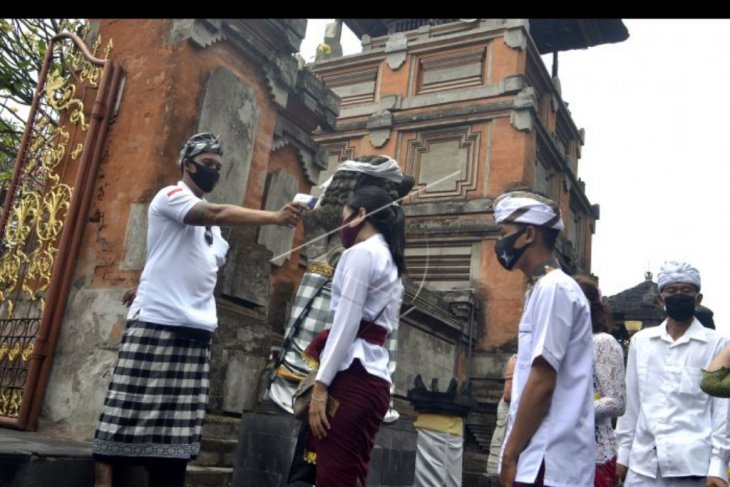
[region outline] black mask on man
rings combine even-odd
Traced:
[[[689,320],[695,313],[695,297],[687,294],[677,294],[664,298],[665,307],[667,315],[673,319],[680,322]]]
[[[191,160],[190,162],[195,165],[197,169],[195,173],[189,173],[192,180],[204,193],[208,193],[212,191],[218,182],[220,175],[218,170],[206,167]]]
[[[515,241],[526,231],[527,227],[525,227],[511,235],[502,238],[495,243],[495,253],[500,264],[507,270],[512,270],[516,263],[528,247],[528,244],[518,249],[514,248]]]

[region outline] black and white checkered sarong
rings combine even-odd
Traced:
[[[209,385],[210,333],[189,328],[164,326],[133,320],[127,322],[117,361],[93,442],[93,454],[102,456],[147,457],[187,459],[195,458],[199,452],[202,425],[208,398]]]

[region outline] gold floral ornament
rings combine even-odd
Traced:
[[[93,87],[98,87],[102,72],[102,67],[94,65],[87,60],[81,51],[77,49],[72,59],[72,66],[77,73],[80,81],[86,82]],[[94,57],[98,57],[97,52],[102,42],[101,37],[97,35],[94,40],[90,50]],[[110,38],[104,50],[104,59],[108,59],[110,54],[113,49],[113,43]],[[89,34],[87,28],[81,37],[85,37]]]
[[[21,391],[12,389],[0,389],[0,416],[11,417],[17,417],[20,409],[21,399]]]
[[[105,60],[108,60],[110,54],[113,49],[113,41],[111,38],[108,42],[106,47],[104,51],[105,56],[104,57]]]
[[[16,361],[16,360],[20,354],[21,350],[20,344],[19,342],[15,342],[15,343],[9,351],[8,354],[8,359],[11,363]]]
[[[53,73],[49,74],[44,91],[46,102],[52,107],[60,112],[65,110],[69,110],[74,107],[69,118],[71,122],[81,127],[83,131],[87,130],[89,125],[83,112],[84,104],[79,98],[75,98],[76,88],[71,82],[71,80],[60,75],[58,71],[54,71]]]
[[[48,136],[52,133],[55,123],[45,112],[40,112],[32,128],[31,139],[28,154],[28,162],[24,170],[26,172],[32,171],[40,157],[36,156],[40,153],[41,149],[46,143]]]
[[[23,171],[23,192],[35,191],[40,192],[44,191],[46,184],[49,180],[55,185],[59,183],[60,177],[55,168],[63,161],[70,136],[67,130],[62,127],[55,127],[51,125],[38,130],[34,130],[34,136],[26,165]],[[47,123],[44,116],[41,121]]]
[[[22,361],[27,363],[32,353],[33,349],[33,345],[32,343],[28,343],[23,350],[21,356]]]
[[[28,236],[33,228],[40,204],[40,199],[38,194],[34,192],[26,192],[21,198],[19,203],[12,210],[6,226],[5,237],[6,246],[18,249],[22,247],[26,242]]]
[[[77,160],[81,154],[83,150],[83,145],[82,143],[78,143],[71,153],[72,159]]]
[[[36,232],[40,240],[46,242],[53,240],[59,236],[69,207],[71,198],[73,191],[71,187],[65,184],[61,184],[56,186],[45,195],[40,211],[38,213],[38,220]]]
[[[41,298],[41,293],[45,292],[49,287],[57,249],[53,244],[60,235],[71,199],[72,190],[68,185],[62,184],[54,187],[46,194],[40,208],[36,212],[36,218],[34,224],[38,242],[37,246],[30,255],[28,260],[29,264],[23,280],[22,289],[29,301],[35,301]]]
[[[14,317],[15,309],[15,304],[12,300],[8,300],[5,304],[6,304],[7,314],[8,319],[12,319]]]
[[[11,390],[7,389],[0,389],[0,416],[9,416],[8,411],[9,409]]]
[[[47,172],[51,172],[58,166],[65,156],[67,146],[70,136],[67,130],[62,127],[58,127],[51,130],[41,153],[41,165]]]
[[[93,87],[97,87],[100,79],[102,71],[101,67],[95,66],[85,59],[84,55],[80,49],[76,49],[71,64],[75,71],[79,73],[78,76],[80,81],[84,81]],[[96,57],[96,53],[102,41],[98,35],[92,45],[90,50],[93,56]]]
[[[7,343],[3,343],[1,344],[0,345],[0,362],[2,362],[5,357],[8,353],[9,351],[9,347]]]
[[[42,298],[43,294],[50,286],[51,277],[57,249],[52,247],[45,249],[39,247],[33,252],[26,276],[23,285],[23,291],[29,301],[36,301]],[[40,305],[43,310],[43,302],[41,299]]]
[[[14,291],[17,285],[21,262],[20,258],[17,254],[7,251],[0,259],[0,301],[6,305],[6,311],[9,319],[13,316],[14,305],[12,301],[8,300],[8,296]]]
[[[8,417],[16,417],[19,415],[21,400],[21,390],[13,390],[11,394],[10,406],[8,410]]]

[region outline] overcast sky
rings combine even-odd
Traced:
[[[622,43],[559,53],[559,72],[563,99],[567,103],[577,126],[586,130],[586,139],[579,165],[579,177],[586,182],[586,192],[590,202],[601,204],[601,214],[593,240],[592,272],[599,277],[603,295],[612,295],[642,282],[647,269],[657,275],[662,261],[669,259],[686,260],[699,269],[702,279],[703,304],[712,309],[717,329],[730,336],[730,297],[724,293],[730,273],[730,233],[729,229],[730,189],[728,182],[730,97],[727,92],[730,79],[730,20],[624,20],[631,37]],[[310,19],[301,52],[306,61],[313,60],[316,46],[323,41],[324,26],[332,19]],[[358,39],[346,28],[342,38],[344,54],[351,54],[361,51]]]

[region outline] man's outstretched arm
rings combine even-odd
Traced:
[[[198,226],[211,225],[237,226],[242,225],[260,225],[273,224],[282,225],[286,224],[295,225],[299,222],[302,212],[306,207],[296,203],[287,203],[278,211],[257,210],[229,204],[217,204],[204,201],[199,201],[186,214],[183,221],[185,224]]]

